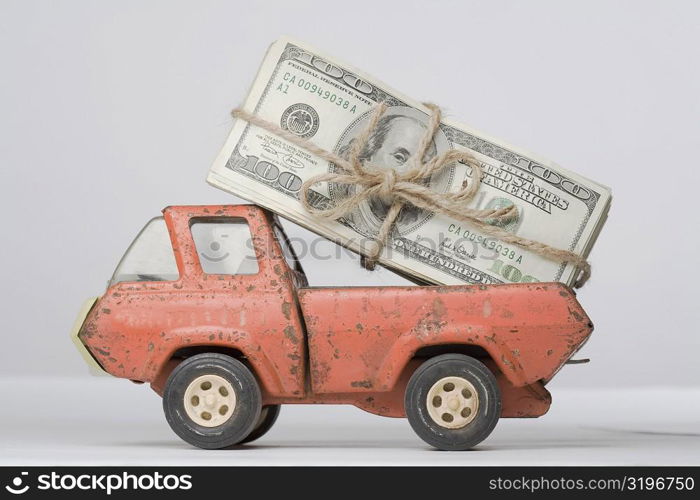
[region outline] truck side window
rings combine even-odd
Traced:
[[[117,267],[109,285],[125,281],[173,281],[179,279],[179,274],[166,224],[163,217],[156,217],[148,222],[130,245]]]
[[[191,230],[201,267],[205,274],[214,274],[238,275],[245,274],[257,274],[259,269],[248,224],[242,219],[231,219],[225,222],[196,222],[191,225]]]

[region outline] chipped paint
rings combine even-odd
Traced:
[[[283,302],[282,305],[282,310],[283,314],[287,320],[291,319],[291,315],[292,305],[290,302]]]
[[[299,340],[296,334],[296,332],[293,326],[291,325],[287,325],[284,329],[284,335],[294,344],[298,344]]]
[[[408,378],[422,361],[413,357],[424,347],[466,345],[482,348],[483,359],[497,377],[503,400],[503,416],[537,416],[545,413],[552,399],[539,381],[550,379],[590,335],[592,324],[570,290],[561,284],[470,285],[415,287],[296,288],[294,273],[290,271],[269,226],[269,215],[257,206],[169,207],[164,212],[181,278],[173,282],[120,283],[110,287],[85,319],[78,337],[106,371],[116,376],[147,382],[160,394],[168,375],[181,359],[172,356],[184,348],[229,350],[243,354],[260,381],[265,403],[347,403],[381,415],[404,416],[403,395]],[[242,217],[249,221],[261,272],[243,276],[205,275],[201,270],[189,229],[192,218],[211,216]]]
[[[353,381],[350,383],[351,387],[359,387],[367,389],[372,389],[373,385],[372,381],[368,380],[361,380],[357,381]]]
[[[189,346],[208,346],[233,349],[246,355],[263,384],[273,395],[299,397],[304,395],[306,364],[300,318],[291,307],[288,316],[282,311],[282,303],[294,304],[294,288],[283,268],[284,257],[271,232],[264,211],[258,207],[241,205],[210,207],[170,207],[163,212],[169,229],[176,262],[180,271],[180,279],[173,282],[121,282],[110,287],[83,323],[78,337],[107,372],[115,376],[154,383],[174,353]],[[260,259],[259,274],[237,276],[207,275],[202,272],[189,228],[191,219],[216,213],[226,217],[246,218],[257,241],[264,241],[266,259]],[[267,284],[273,281],[281,289],[273,293]],[[264,355],[252,356],[263,344]],[[274,312],[269,306],[274,301],[280,305]],[[285,330],[297,339],[295,343],[285,335]],[[110,354],[102,348],[106,345],[110,347]],[[282,275],[274,274],[274,265]],[[251,305],[256,313],[250,314]]]
[[[305,289],[298,291],[310,339],[310,364],[327,365],[323,380],[316,380],[312,372],[312,387],[316,393],[328,394],[370,389],[358,385],[352,386],[351,381],[369,380],[382,381],[378,388],[392,390],[402,370],[415,351],[431,345],[469,344],[483,348],[495,362],[499,370],[516,386],[524,386],[551,377],[582,344],[590,333],[584,312],[571,294],[562,295],[558,293],[564,285],[519,284],[490,286],[372,287]],[[402,312],[398,317],[391,313],[391,308]],[[552,350],[554,354],[546,356],[547,350]],[[575,309],[579,317],[570,313]]]

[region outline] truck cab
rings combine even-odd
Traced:
[[[276,216],[255,205],[171,206],[145,225],[118,265],[104,294],[85,303],[72,334],[75,344],[95,370],[141,383],[146,382],[162,397],[166,418],[175,432],[188,443],[205,448],[221,448],[257,439],[273,425],[282,404],[349,403],[380,416],[407,417],[418,436],[440,449],[470,449],[488,436],[500,417],[535,417],[546,413],[552,399],[544,386],[589,337],[593,326],[570,289],[560,283],[533,283],[483,286],[311,287]]]

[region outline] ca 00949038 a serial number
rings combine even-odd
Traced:
[[[316,94],[322,98],[351,113],[356,113],[357,105],[351,105],[350,101],[333,92],[322,87],[304,78],[286,72],[282,77],[283,81],[275,89],[287,95],[290,87],[295,86],[311,93]]]

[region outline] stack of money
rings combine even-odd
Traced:
[[[299,41],[283,37],[270,46],[242,109],[247,111],[325,149],[343,157],[366,126],[376,104],[383,102],[389,107],[372,132],[358,159],[374,168],[405,170],[426,129],[431,110],[372,77]],[[466,151],[482,166],[483,174],[481,189],[469,204],[470,208],[485,209],[515,205],[518,216],[499,222],[501,228],[519,236],[587,257],[606,219],[611,200],[610,189],[544,159],[514,147],[452,120],[443,119],[427,154],[433,156],[451,149]],[[243,120],[236,120],[226,143],[211,168],[207,180],[210,184],[268,209],[358,253],[366,254],[387,212],[391,200],[371,198],[337,221],[309,214],[300,201],[300,186],[311,177],[336,170],[335,165],[272,133]],[[403,207],[378,262],[420,283],[442,284],[558,281],[571,286],[579,273],[574,265],[538,255],[519,246],[485,235],[469,224],[410,206]],[[472,177],[472,166],[457,162],[433,176],[426,182],[433,191],[445,193],[458,191]],[[350,195],[356,187],[324,182],[315,184],[309,194],[310,204],[320,209],[331,207]]]

